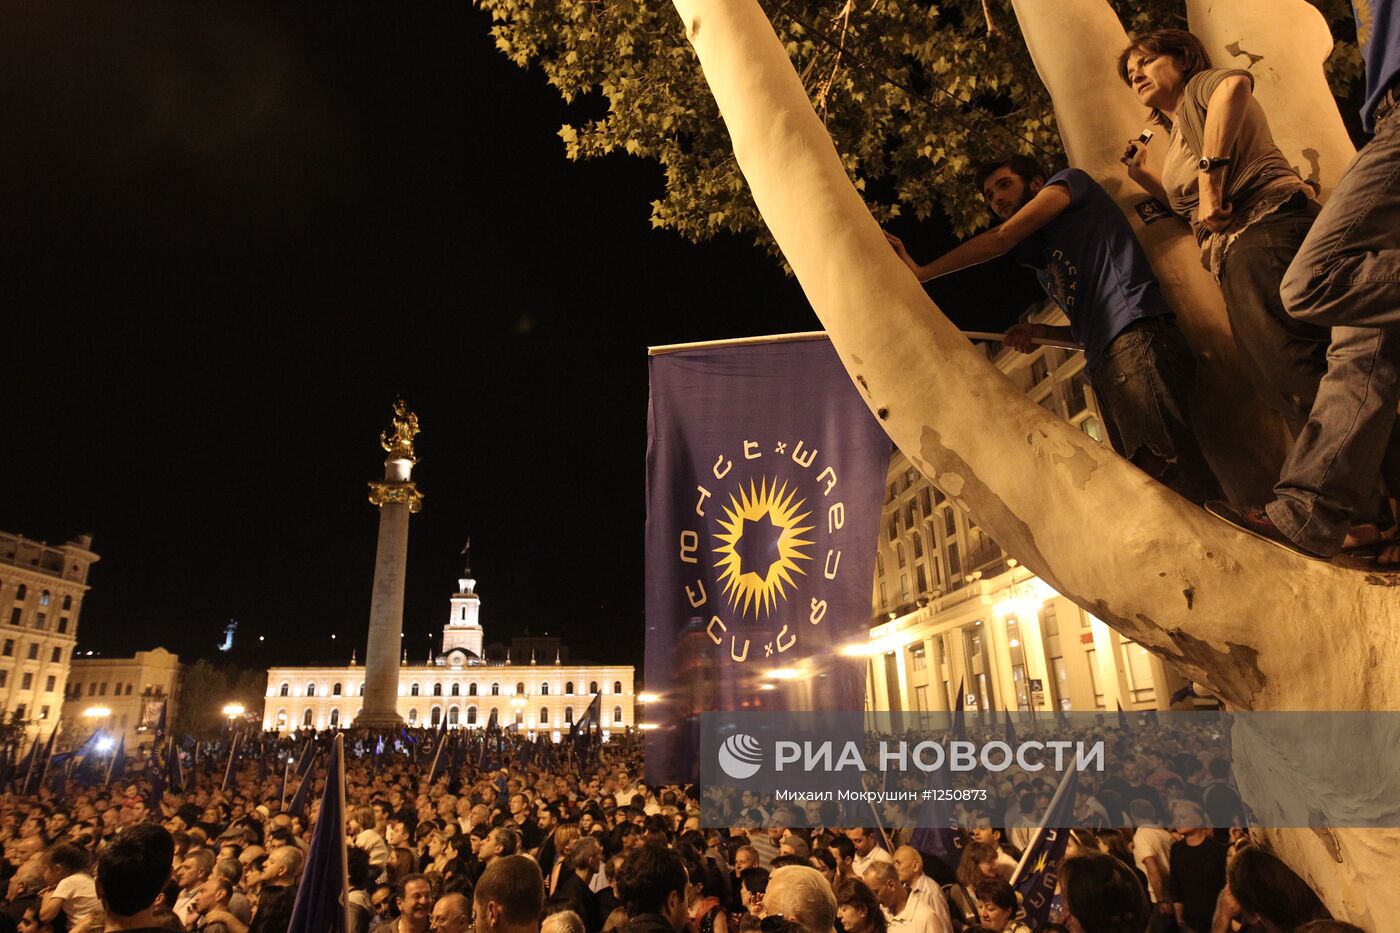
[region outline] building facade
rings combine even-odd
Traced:
[[[159,647],[148,651],[139,651],[131,658],[75,658],[72,663],[69,684],[62,706],[64,735],[85,737],[99,728],[115,741],[120,735],[129,751],[149,741],[163,706],[169,723],[173,723],[178,709],[181,675],[179,657]]]
[[[406,656],[399,669],[397,711],[409,727],[437,727],[445,720],[448,728],[485,728],[494,712],[501,727],[517,724],[523,733],[548,735],[557,741],[584,713],[596,694],[601,694],[601,723],[604,734],[636,726],[633,666],[568,663],[558,639],[518,639],[501,659],[490,659],[483,654],[484,635],[479,618],[480,598],[475,592],[476,581],[468,575],[458,580],[458,591],[449,598],[449,619],[443,630],[443,653],[420,664],[408,664]],[[360,710],[365,681],[364,667],[353,664],[346,666],[270,668],[264,710],[264,729],[285,732],[306,728],[347,728]]]
[[[3,614],[0,636],[0,711],[8,721],[25,722],[28,735],[46,734],[56,724],[65,694],[83,600],[89,588],[87,581],[89,569],[100,557],[91,550],[91,535],[81,535],[61,546],[52,546],[11,533],[0,532],[0,610]]]
[[[966,709],[1065,710],[1167,709],[1171,694],[1187,683],[1161,661],[1064,598],[1006,554],[991,537],[920,474],[902,453],[895,451],[889,468],[872,597],[873,624],[868,645],[867,708],[894,712],[951,710],[961,683]],[[989,346],[991,360],[1032,399],[1103,444],[1108,441],[1080,352],[1043,347],[1030,355]],[[1030,320],[1061,325],[1066,319],[1048,302],[1033,311]]]

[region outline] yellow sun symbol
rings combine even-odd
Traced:
[[[792,574],[806,574],[796,562],[812,559],[802,550],[814,542],[801,537],[814,526],[798,526],[811,512],[798,513],[806,499],[794,501],[796,490],[789,491],[787,482],[769,484],[765,477],[756,490],[752,482],[739,490],[739,499],[731,494],[729,504],[723,507],[727,517],[718,520],[724,531],[714,536],[724,544],[714,550],[720,556],[716,565],[732,608],[742,606],[743,615],[772,612],[779,598],[786,599],[785,586],[796,586]],[[764,533],[754,528],[747,529],[751,539],[746,540],[746,524],[766,522],[778,533],[767,554],[761,553],[767,541],[754,541]]]

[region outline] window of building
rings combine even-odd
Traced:
[[[930,490],[926,487],[919,492],[919,500],[921,508],[921,514],[925,517],[931,516],[932,509]]]
[[[623,721],[623,711],[621,706],[615,706],[613,713],[613,722],[620,725]]]
[[[48,705],[44,705],[41,707],[40,720],[46,720],[48,719],[51,707]]]
[[[8,675],[8,671],[0,670],[0,688],[7,686]]]
[[[1120,644],[1120,653],[1128,689],[1133,702],[1138,703],[1152,702],[1155,698],[1149,653],[1141,645],[1125,640]]]
[[[515,695],[524,695],[526,691],[525,686],[523,682],[518,682],[515,691]]]
[[[61,662],[62,656],[62,649],[57,647],[52,649],[51,656],[51,662],[56,663]]]
[[[39,648],[40,646],[36,643],[31,643],[27,649],[27,655],[29,660],[37,660]],[[105,682],[103,685],[105,695]]]
[[[279,696],[285,697],[289,695],[289,683],[281,683],[279,690]]]
[[[888,485],[887,496],[887,501],[893,501],[897,494],[896,484],[892,482]]]
[[[523,710],[517,709],[514,713],[513,722],[518,726],[523,724]]]
[[[910,659],[910,666],[912,671],[922,671],[926,669],[927,661],[925,648],[921,643],[910,647],[908,651]]]
[[[900,575],[901,602],[906,602],[910,599],[909,582],[908,573]]]
[[[929,588],[927,578],[927,574],[924,565],[919,564],[915,566],[916,574],[917,591],[920,593],[928,592]]]
[[[1101,683],[1097,661],[1097,652],[1095,648],[1090,648],[1083,653],[1088,666],[1096,708],[1105,708],[1104,696]]]
[[[564,691],[565,695],[574,695],[574,684],[571,680],[570,682],[566,682]]]
[[[432,696],[442,696],[443,692],[441,683],[435,683],[433,687]]]
[[[895,550],[898,566],[902,568],[906,566],[906,557],[902,543],[896,543]]]
[[[132,695],[134,684],[128,683],[126,687],[125,694],[129,696]]]
[[[339,723],[339,709],[332,709],[330,713],[328,725],[333,729],[338,727]]]
[[[316,696],[316,687],[314,683],[308,683],[306,691],[306,696],[311,697]]]
[[[622,685],[620,681],[615,681],[613,687],[613,694],[622,694]]]
[[[548,708],[544,708],[542,707],[539,714],[538,724],[543,725],[548,725],[549,721],[549,712]]]
[[[42,612],[36,612],[35,617],[34,627],[39,630],[44,630],[46,625],[46,614]]]
[[[956,517],[952,508],[949,508],[944,511],[944,528],[946,537],[951,538],[956,535]]]
[[[548,696],[550,692],[550,686],[548,682],[544,682],[541,685],[540,695],[544,696]]]
[[[17,589],[15,598],[19,601],[25,600],[27,596],[27,586],[24,584],[20,584]]]
[[[88,685],[88,696],[92,697],[96,695],[97,686],[96,682],[90,682]]]
[[[430,725],[436,727],[440,725],[442,720],[442,708],[434,706],[431,711]]]
[[[417,721],[417,712],[416,708],[410,708],[407,718],[407,723],[411,726],[415,725]]]
[[[309,708],[304,711],[302,722],[303,728],[310,728],[313,724],[313,711]]]
[[[27,690],[31,689],[33,681],[33,677],[32,673],[24,673],[22,676],[21,690]]]
[[[455,682],[451,686],[450,694],[453,696],[460,696],[460,684]]]
[[[66,616],[61,616],[57,626],[57,631],[59,634],[63,634],[67,632],[69,624],[69,618]]]
[[[66,611],[71,609],[72,605],[72,595],[65,595],[64,599],[63,599],[61,608]]]
[[[500,696],[500,687],[499,683],[492,683],[491,688],[491,696]]]
[[[590,682],[589,691],[590,695],[599,693],[598,682]]]
[[[922,536],[919,532],[915,531],[912,536],[912,555],[915,560],[922,558],[924,554],[924,548]]]
[[[882,608],[888,604],[887,590],[885,581],[882,579],[879,583],[879,601]]]
[[[415,682],[410,685],[409,696],[416,697],[420,695],[420,685]]]
[[[918,711],[928,711],[927,685],[917,685],[915,688],[915,709]]]
[[[477,723],[477,708],[474,706],[469,706],[467,712],[466,724],[473,725]]]
[[[947,548],[947,553],[948,569],[950,582],[954,583],[955,587],[962,583],[962,566],[957,543],[950,543]]]
[[[898,514],[896,513],[890,516],[888,528],[888,537],[891,542],[895,541],[898,537]]]
[[[5,639],[3,646],[3,656],[8,657],[13,656],[15,643],[13,639]]]
[[[50,693],[54,692],[56,685],[56,677],[52,675],[46,676],[46,685],[45,690]]]
[[[884,572],[885,572],[884,567],[883,557],[882,553],[877,552],[877,576],[883,576]]]
[[[50,591],[46,590],[42,590],[38,605],[45,607],[49,605],[51,597]]]
[[[99,684],[99,696],[107,696],[107,685],[106,681]],[[32,649],[38,646],[31,646]]]
[[[448,726],[457,726],[459,723],[460,714],[459,707],[453,706],[448,709]]]
[[[565,708],[564,715],[564,724],[573,724],[573,709],[571,706]]]
[[[339,681],[333,684],[331,696],[342,696],[342,685]]]
[[[22,607],[13,607],[10,619],[10,624],[13,626],[19,626],[21,623],[23,611]]]
[[[365,687],[365,683],[361,682],[358,687],[358,692],[357,690],[358,695],[362,697],[364,695]]]
[[[474,682],[469,685],[468,690],[468,696],[478,696],[478,685]]]

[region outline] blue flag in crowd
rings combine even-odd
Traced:
[[[698,348],[651,357],[648,425],[646,555],[646,685],[661,698],[648,706],[649,718],[662,726],[646,734],[646,768],[649,782],[690,782],[698,779],[698,714],[741,710],[863,710],[864,660],[841,653],[851,641],[868,641],[871,581],[891,443],[859,395],[826,337],[737,346]],[[778,667],[807,669],[810,675],[760,693],[761,672]]]
[[[288,805],[286,812],[293,816],[305,816],[307,801],[312,783],[312,772],[315,760],[314,754],[308,762],[306,770],[301,776],[301,780]]]
[[[1010,748],[1017,748],[1018,744],[1017,737],[1008,708],[1004,713],[1005,741]]]
[[[288,933],[344,933],[350,929],[347,913],[349,907],[347,878],[348,869],[345,828],[343,736],[338,734],[330,753],[325,787],[293,908]]]
[[[106,784],[110,786],[114,781],[121,780],[125,777],[126,761],[124,750],[124,732],[119,737],[107,770]]]
[[[1058,874],[1075,820],[1073,811],[1079,772],[1071,767],[1062,779],[1037,831],[1023,854],[1012,880],[1013,885],[1021,896],[1025,923],[1033,928],[1048,921],[1058,882]]]
[[[950,787],[946,770],[940,769],[930,774],[927,787],[935,792],[932,798],[921,806],[917,819],[917,825],[910,837],[909,844],[922,853],[936,857],[955,873],[962,858],[962,837],[949,791]]]

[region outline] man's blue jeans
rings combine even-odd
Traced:
[[[1272,521],[1300,547],[1325,556],[1337,552],[1355,514],[1369,498],[1382,464],[1400,400],[1400,111],[1394,108],[1377,120],[1375,138],[1357,154],[1312,227],[1283,280],[1281,294],[1288,313],[1300,320],[1333,328],[1327,368],[1309,418],[1283,468],[1272,502],[1265,507]]]

